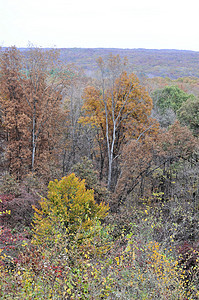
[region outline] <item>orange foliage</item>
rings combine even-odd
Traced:
[[[153,190],[153,183],[151,180],[152,175],[158,169],[160,170],[166,163],[170,165],[175,162],[188,159],[198,147],[198,142],[196,138],[195,139],[187,127],[182,127],[177,120],[167,131],[159,130],[159,134],[150,133],[150,135],[143,137],[138,141],[135,140],[126,145],[122,154],[121,172],[116,189],[116,193],[115,197],[121,201],[131,193],[137,186],[140,190],[135,192],[142,197],[150,197]]]
[[[114,111],[115,120],[118,116],[118,132],[122,130],[125,136],[132,134],[137,137],[143,128],[142,124],[147,122],[147,119],[150,115],[152,107],[152,100],[147,93],[144,88],[139,84],[139,80],[133,73],[129,75],[124,71],[115,81],[114,88],[113,90],[109,88],[105,92],[104,98],[107,104],[108,112],[108,117],[109,133],[111,137],[113,129],[113,120],[112,115]],[[81,118],[82,123],[89,123],[96,126],[100,127],[102,131],[103,135],[105,135],[106,121],[104,106],[103,97],[101,90],[94,87],[89,87],[85,89],[83,96],[84,104],[83,109],[85,113],[85,117]]]
[[[83,95],[84,103],[83,109],[84,111],[84,116],[79,120],[84,124],[90,124],[98,130],[97,138],[102,159],[105,160],[108,156],[108,188],[110,188],[112,177],[113,162],[121,153],[123,147],[127,141],[133,138],[138,138],[148,127],[152,127],[152,121],[150,117],[152,106],[152,101],[145,89],[141,86],[137,77],[133,73],[129,75],[124,71],[116,77],[114,74],[114,69],[117,74],[119,68],[118,63],[118,57],[111,57],[109,63],[111,64],[110,71],[110,77],[107,82],[107,78],[103,78],[101,89],[91,86],[86,88]]]
[[[0,100],[2,115],[3,126],[7,136],[7,149],[8,165],[10,173],[20,179],[30,171],[35,171],[42,174],[47,166],[46,174],[49,173],[48,165],[54,151],[58,132],[57,120],[60,120],[61,114],[59,110],[61,98],[59,83],[55,81],[55,77],[51,75],[50,70],[54,65],[53,61],[57,59],[56,54],[50,51],[44,52],[40,49],[34,49],[29,51],[28,58],[23,57],[17,49],[13,47],[4,51],[1,58],[0,95]]]

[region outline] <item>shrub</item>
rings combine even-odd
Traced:
[[[48,188],[49,190],[47,198],[42,198],[40,202],[41,210],[35,208],[34,221],[34,239],[39,243],[43,243],[45,241],[54,243],[61,235],[66,233],[70,235],[74,235],[78,234],[80,240],[82,237],[82,233],[87,232],[95,225],[97,221],[103,219],[107,214],[109,207],[103,203],[97,204],[94,199],[94,194],[93,190],[86,190],[85,181],[77,178],[74,173],[66,177],[63,177],[60,181],[56,180],[54,182],[50,181]]]
[[[38,203],[39,197],[35,195],[29,194],[22,189],[21,188],[21,193],[20,197],[16,197],[12,194],[1,194],[0,197],[0,213],[2,213],[2,215],[0,218],[0,225],[7,226],[13,229],[14,228],[20,231],[24,229],[24,226],[29,227],[31,226],[32,219],[34,212],[32,205],[38,206]],[[4,212],[9,212],[7,213],[3,213]]]

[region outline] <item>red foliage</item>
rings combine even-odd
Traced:
[[[17,262],[17,258],[19,251],[20,253],[22,243],[24,242],[29,243],[28,234],[27,232],[19,233],[12,233],[11,229],[4,227],[6,228],[1,227],[0,230],[0,249],[2,249],[0,264],[1,265],[9,267],[15,263]]]
[[[20,197],[15,197],[14,195],[10,194],[2,194],[1,193],[0,198],[2,202],[0,202],[0,212],[10,211],[10,213],[3,213],[0,217],[0,225],[3,226],[7,226],[11,228],[16,228],[14,227],[20,228],[24,226],[30,227],[30,225],[32,221],[32,217],[34,212],[32,207],[33,205],[38,207],[38,203],[39,197],[35,195],[30,194],[26,193],[28,192],[22,191]]]
[[[18,255],[17,264],[22,268],[32,270],[36,276],[42,273],[42,274],[47,276],[50,279],[54,279],[57,277],[63,277],[63,279],[66,275],[66,270],[65,266],[61,263],[60,264],[56,264],[49,260],[49,258],[44,256],[43,252],[44,252],[42,248],[39,249],[35,246],[31,245],[25,249],[26,250],[22,252]]]
[[[198,276],[199,260],[199,247],[194,245],[192,245],[186,241],[182,244],[182,245],[178,247],[178,251],[179,255],[178,260],[178,264],[182,269],[185,273],[184,278],[186,286],[187,285],[193,281],[194,276]]]

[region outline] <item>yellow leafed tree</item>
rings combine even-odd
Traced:
[[[94,199],[94,194],[93,190],[86,190],[85,185],[85,181],[78,178],[73,174],[63,178],[60,181],[56,180],[49,183],[49,187],[48,197],[42,199],[40,203],[42,209],[33,208],[35,209],[34,220],[34,238],[37,243],[43,243],[44,241],[52,243],[57,239],[57,235],[64,234],[73,235],[82,232],[87,232],[98,221],[104,218],[107,214],[109,207],[103,203],[97,204]]]

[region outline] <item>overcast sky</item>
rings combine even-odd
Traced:
[[[182,49],[199,51],[199,0],[119,0],[102,0],[98,1],[92,0],[0,0],[0,46],[7,46],[15,45],[18,47],[27,47],[29,41],[36,46],[74,48],[72,47],[93,48],[101,47],[106,48],[137,48],[160,49]]]

